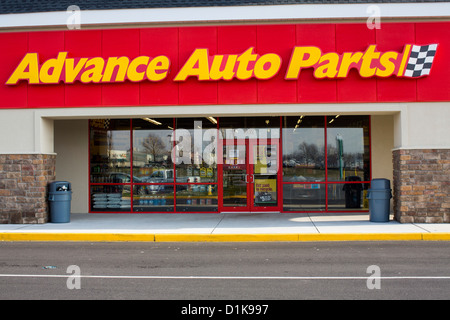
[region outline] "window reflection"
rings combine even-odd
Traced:
[[[316,182],[325,180],[325,166],[324,129],[324,117],[302,116],[296,117],[283,117],[283,181],[288,182]]]
[[[175,139],[176,143],[175,150],[176,174],[177,183],[194,183],[217,182],[217,124],[213,121],[206,118],[184,118],[182,119],[176,119],[176,128]]]
[[[369,183],[354,183],[351,182],[347,183],[336,183],[328,184],[328,210],[343,210],[347,211],[368,209],[367,190],[369,187]]]
[[[327,151],[328,181],[344,181],[351,177],[359,177],[361,181],[370,181],[370,175],[369,123],[369,118],[362,116],[329,116],[327,119]]]
[[[90,164],[91,172],[90,179],[92,183],[126,183],[130,178],[130,120],[104,119],[98,119],[94,120],[90,120]]]
[[[162,119],[145,118],[141,119],[133,119],[133,170],[134,176],[139,178],[139,183],[173,183],[173,166],[171,158],[172,143],[171,139],[173,132],[172,128],[173,124],[173,119]]]
[[[299,211],[303,210],[320,211],[324,211],[326,208],[325,197],[326,191],[325,193],[326,184],[298,183],[300,184],[283,184],[283,211]]]

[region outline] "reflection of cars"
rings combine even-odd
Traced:
[[[151,173],[151,175],[142,178],[142,181],[146,183],[173,183],[173,169],[167,169],[165,170],[157,170]]]
[[[142,177],[141,179],[143,183],[173,183],[173,170],[167,169],[169,170],[157,170],[152,172],[150,176]],[[173,192],[173,186],[169,185],[158,185],[154,184],[156,185],[149,185],[145,186],[147,193]]]
[[[131,177],[129,174],[121,173],[110,173],[109,175],[109,179],[110,183],[130,183],[131,181]],[[133,182],[136,183],[142,183],[142,182],[141,178],[134,176],[133,177]]]
[[[121,173],[111,173],[109,176],[109,182],[112,183],[130,183],[131,181],[131,177],[129,174]],[[148,192],[145,188],[145,186],[137,185],[136,184],[137,193],[140,195],[147,194]],[[143,182],[141,178],[134,176],[133,177],[133,183],[141,183]]]
[[[174,174],[173,169],[162,169],[154,171],[151,175],[141,178],[141,183],[155,183],[155,185],[147,185],[146,188],[147,192],[150,193],[173,192],[173,185],[166,185],[168,184],[161,185],[161,183],[174,183]],[[181,183],[190,182],[194,182],[194,179],[190,180],[191,177],[182,177],[176,179],[176,182]],[[185,186],[177,186],[177,190],[182,190],[188,188]]]

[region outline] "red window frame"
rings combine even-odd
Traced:
[[[220,191],[222,190],[223,179],[222,164],[218,160],[217,169],[217,178],[216,182],[202,182],[176,183],[176,164],[173,162],[174,181],[171,183],[133,183],[133,119],[129,118],[130,142],[130,183],[109,183],[91,182],[91,128],[90,119],[88,122],[88,137],[89,141],[88,146],[88,171],[89,213],[114,213],[125,214],[134,213],[141,214],[164,213],[168,214],[173,213],[181,214],[186,213],[219,213],[225,211],[233,211],[223,207],[223,195]],[[324,117],[325,169],[325,181],[319,182],[287,182],[283,181],[282,157],[283,155],[283,129],[282,120],[283,116],[280,116],[280,136],[277,144],[279,152],[278,158],[279,166],[277,181],[279,205],[276,210],[285,213],[325,213],[327,212],[332,213],[345,212],[346,210],[329,210],[329,203],[328,186],[334,184],[338,185],[349,184],[369,184],[372,177],[372,156],[371,133],[371,118],[369,114],[369,126],[368,130],[369,148],[369,181],[328,181],[328,164],[327,157],[328,153],[327,138],[327,116]],[[283,186],[286,184],[318,184],[325,185],[325,210],[304,210],[286,211],[283,207]],[[176,196],[177,198],[176,187],[179,185],[216,185],[218,202],[217,211],[183,212],[177,211],[177,207]],[[173,211],[167,212],[155,212],[151,211],[133,212],[133,187],[137,185],[172,185],[174,198]],[[130,211],[92,211],[91,186],[106,186],[129,186],[131,201]],[[268,211],[273,211],[273,209],[264,209],[252,208],[253,212]],[[173,124],[173,134],[175,134],[176,126],[176,118],[172,118]],[[368,209],[360,210],[347,210],[355,213],[362,212],[368,212]],[[221,154],[220,144],[218,140],[217,150],[220,150],[217,154],[218,158]],[[217,131],[219,132],[220,117],[217,118]],[[176,139],[173,140],[172,148],[176,146]],[[254,145],[255,142],[247,143],[247,146]],[[251,197],[252,191],[246,196]]]

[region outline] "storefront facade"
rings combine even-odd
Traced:
[[[1,132],[4,138],[1,151],[2,181],[0,185],[1,223],[42,223],[47,222],[46,185],[55,179],[71,181],[74,189],[73,213],[222,213],[238,211],[251,212],[368,212],[366,193],[372,178],[391,179],[394,194],[393,213],[399,222],[450,222],[449,179],[450,130],[446,120],[450,115],[450,27],[447,17],[418,22],[413,19],[383,22],[380,28],[372,28],[365,22],[314,21],[275,21],[263,23],[245,21],[166,26],[157,24],[118,28],[114,25],[76,30],[8,30],[0,33],[1,51]]]

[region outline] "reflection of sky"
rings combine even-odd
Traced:
[[[139,151],[145,151],[143,144],[143,143],[147,137],[151,136],[152,137],[159,138],[164,147],[165,150],[170,150],[172,146],[171,138],[172,134],[172,130],[141,130],[137,131],[137,130],[133,132],[133,139],[134,137],[133,144],[134,150]]]
[[[110,137],[110,139],[108,139],[108,144],[110,144],[111,148],[111,150],[119,150],[128,151],[130,148],[130,136],[129,131],[117,130],[113,130],[108,132],[108,137]]]
[[[299,150],[299,146],[303,143],[311,144],[315,144],[318,148],[323,150],[324,146],[324,128],[297,128],[294,133],[292,128],[288,129],[283,129],[283,155],[291,155],[295,152]]]
[[[364,139],[363,128],[327,128],[328,135],[327,139],[329,144],[336,145],[336,137],[338,133],[342,136],[344,148],[344,153],[364,153]]]
[[[324,146],[324,128],[300,128],[295,129],[295,133],[292,128],[287,129],[283,129],[283,154],[288,155],[293,153],[299,150],[299,146],[303,143],[311,144],[315,144],[319,149],[323,150]],[[327,128],[328,137],[327,138],[327,143],[336,146],[336,139],[337,133],[341,135],[343,140],[345,153],[363,153],[364,149],[363,128]]]
[[[283,153],[286,155],[298,150],[300,144],[305,143],[314,144],[320,149],[324,147],[324,132],[323,128],[297,128],[294,133],[292,128],[283,130]],[[327,136],[328,144],[336,146],[336,135],[339,134],[342,136],[344,144],[344,153],[364,153],[364,139],[363,128],[327,128],[328,138]],[[142,150],[142,141],[150,135],[160,138],[163,144],[168,148],[172,146],[170,139],[172,134],[172,130],[136,130],[134,133],[134,146],[135,150]],[[111,147],[114,150],[122,150],[126,151],[130,149],[130,138],[129,131],[116,130],[110,132],[112,140]],[[202,141],[203,147],[211,143],[211,141]],[[190,130],[192,139],[194,136],[193,130]],[[271,130],[275,133],[278,130]]]

